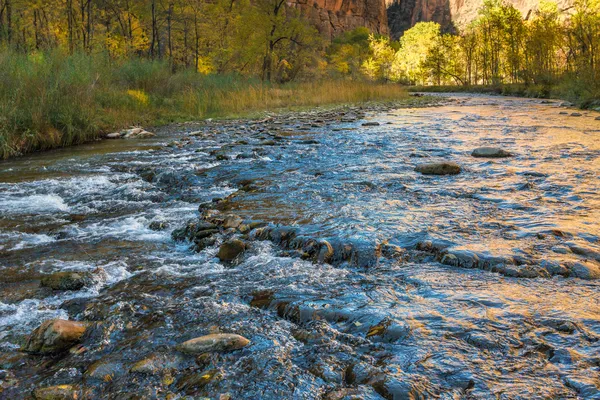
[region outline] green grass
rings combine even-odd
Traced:
[[[86,142],[109,132],[133,125],[156,126],[178,121],[245,116],[262,111],[298,107],[305,107],[373,101],[399,100],[407,97],[406,91],[398,85],[348,81],[328,81],[293,83],[284,85],[264,84],[255,79],[232,75],[202,75],[190,70],[173,72],[168,63],[138,59],[117,61],[97,56],[78,55],[68,56],[60,52],[25,54],[5,51],[0,53],[0,158],[6,158],[30,152]]]

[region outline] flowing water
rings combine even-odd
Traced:
[[[585,112],[579,117],[561,114],[558,104],[536,100],[456,95],[439,107],[306,112],[279,116],[269,120],[177,125],[151,139],[104,141],[0,163],[0,398],[26,398],[37,388],[66,384],[80,387],[86,398],[375,399],[433,398],[468,399],[600,398],[600,121],[597,113]],[[210,245],[197,253],[188,241],[173,241],[172,231],[199,217],[198,205],[220,198],[220,211],[268,225],[266,234],[222,231]],[[28,334],[43,321],[54,317],[91,323],[79,350],[52,356],[26,355],[18,350]],[[185,340],[215,332],[238,333],[252,342],[241,350],[195,357],[179,353],[174,347]],[[346,246],[353,255],[323,262],[298,257],[280,232],[327,241],[335,249]],[[78,291],[55,291],[40,286],[40,277],[58,271],[84,271],[94,273],[93,283]],[[234,264],[222,264],[216,256],[220,243],[231,235],[244,238],[250,247]],[[425,176],[413,171],[417,164],[440,160],[454,161],[464,168],[457,176]],[[502,147],[515,155],[501,159],[474,158],[469,153],[478,146]],[[153,371],[131,372],[133,364],[146,358],[155,359]]]

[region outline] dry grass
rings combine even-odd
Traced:
[[[284,108],[317,106],[372,101],[400,100],[408,96],[399,85],[348,81],[326,81],[273,85],[237,76],[204,76],[191,71],[172,72],[168,64],[135,59],[119,63],[106,59],[83,55],[67,56],[61,53],[25,55],[9,52],[0,53],[0,158],[6,158],[29,152],[76,144],[88,141],[106,132],[137,124],[154,126],[182,120],[243,116],[258,112]]]
[[[216,90],[211,91],[203,90],[198,91],[190,90],[184,96],[185,110],[189,115],[217,117],[239,116],[258,111],[271,110],[286,108],[319,106],[335,104],[356,103],[371,101],[386,101],[403,99],[407,97],[406,91],[398,85],[390,84],[379,84],[351,81],[322,81],[291,84],[283,86],[252,84],[242,88],[233,90]]]

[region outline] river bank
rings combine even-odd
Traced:
[[[600,121],[597,113],[567,109],[554,102],[500,97],[451,95],[435,108],[358,107],[280,114],[257,120],[208,121],[168,126],[148,139],[104,141],[13,159],[0,164],[0,340],[1,398],[22,398],[60,393],[81,398],[111,398],[116,396],[237,398],[382,399],[418,397],[523,398],[593,398],[600,394],[597,357],[600,334],[599,282],[600,229],[596,216],[600,207],[598,172]],[[451,162],[460,168],[455,175],[424,175],[423,165]],[[70,334],[61,341],[48,341],[60,327]],[[498,147],[500,159],[474,149]],[[43,324],[52,319],[70,320],[73,324]]]
[[[562,85],[539,85],[533,84],[529,85],[521,84],[481,85],[468,85],[428,86],[407,86],[408,92],[429,93],[463,93],[510,96],[551,100],[562,100],[565,105],[578,108],[596,111],[600,111],[600,98],[598,94],[589,93],[582,95],[579,90],[571,87],[566,83]]]
[[[35,56],[3,51],[0,55],[0,81],[4,83],[0,88],[0,159],[92,141],[110,133],[133,126],[161,126],[173,123],[211,118],[243,118],[274,110],[381,101],[407,101],[408,95],[400,85],[344,80],[314,80],[281,84],[269,83],[236,75],[204,75],[188,69],[174,71],[169,63],[135,59],[118,61],[107,58],[82,54],[67,56],[59,52],[41,53]]]

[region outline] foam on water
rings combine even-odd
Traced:
[[[46,234],[32,234],[17,232],[8,232],[4,233],[0,233],[0,250],[19,250],[38,246],[56,242],[56,239]]]
[[[45,260],[39,265],[48,273],[62,271],[75,271],[93,273],[93,285],[78,291],[70,291],[62,292],[40,299],[26,299],[16,303],[6,304],[0,301],[0,348],[15,348],[14,338],[8,342],[1,341],[6,337],[18,334],[28,334],[43,321],[55,318],[69,319],[68,312],[60,307],[65,301],[78,298],[96,297],[104,287],[109,286],[131,277],[132,273],[127,270],[127,265],[122,261],[116,261],[98,265],[90,264],[83,262],[64,262],[60,260]]]
[[[33,195],[15,198],[13,197],[5,198],[0,204],[0,213],[17,215],[30,214],[46,214],[58,212],[65,212],[69,211],[69,207],[65,202],[63,198],[57,195],[49,194],[45,195],[41,194],[39,195]]]

